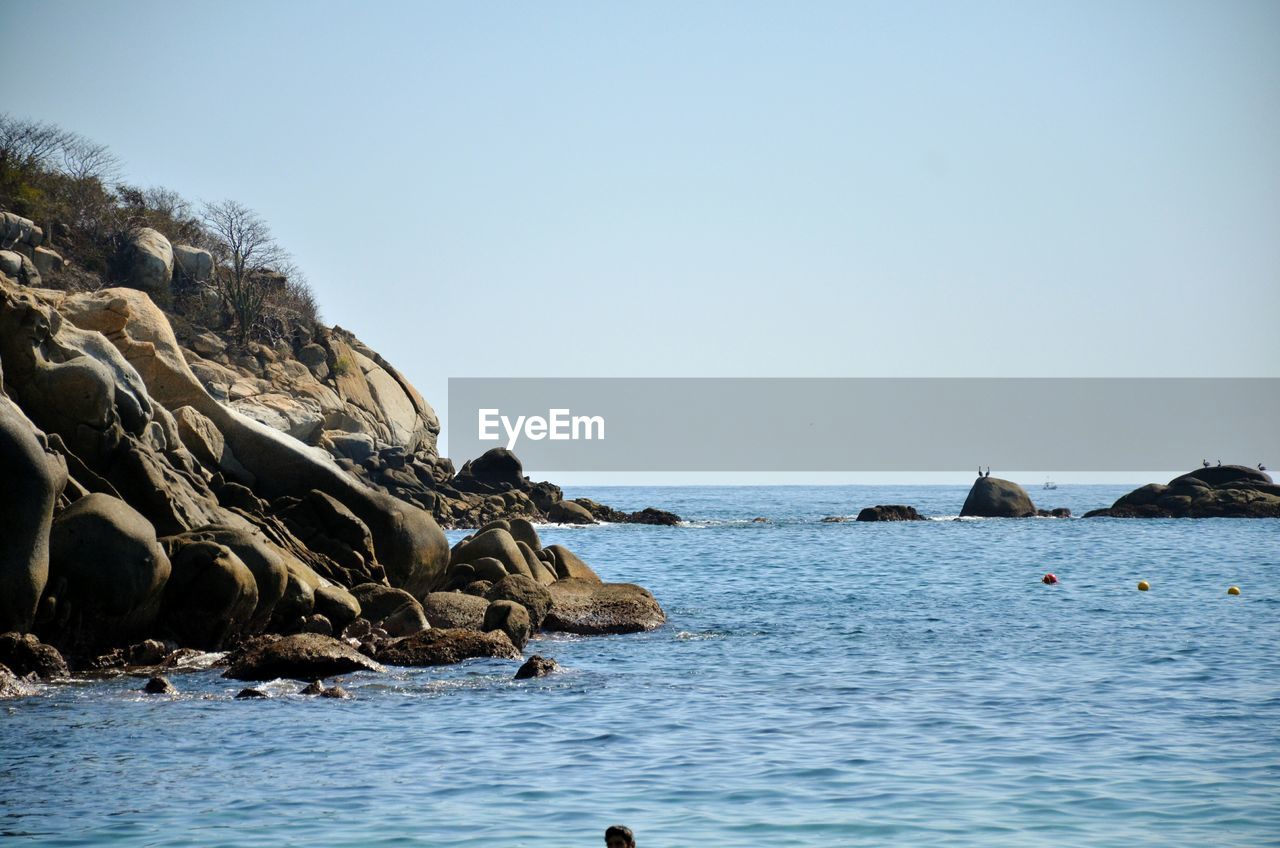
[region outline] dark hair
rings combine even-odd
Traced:
[[[634,845],[634,833],[628,828],[621,825],[612,825],[605,832],[605,839],[607,841],[611,837],[619,836],[625,838],[629,844]]]

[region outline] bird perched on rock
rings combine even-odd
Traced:
[[[1217,466],[1220,467],[1221,467],[1222,464],[1220,459],[1218,460],[1217,461]]]
[[[1210,467],[1210,463],[1207,459],[1203,459],[1202,462],[1202,466],[1208,468],[1206,467]]]
[[[1265,471],[1267,470],[1265,466],[1260,462],[1259,464],[1258,462],[1257,469],[1260,471]]]

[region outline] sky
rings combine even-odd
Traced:
[[[726,2],[564,3],[6,2],[0,2],[5,111],[71,128],[114,149],[131,184],[169,187],[194,200],[235,199],[259,212],[309,276],[326,321],[350,329],[404,372],[444,418],[448,377],[703,376],[1280,376],[1280,4],[1273,2]]]

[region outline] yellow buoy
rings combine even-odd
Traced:
[[[1139,582],[1137,585],[1138,590],[1143,591],[1149,591],[1150,587],[1147,581],[1144,580]]]
[[[1241,594],[1239,587],[1233,585],[1228,588],[1227,593],[1228,595],[1237,596]]]

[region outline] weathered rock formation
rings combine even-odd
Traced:
[[[532,523],[552,514],[585,521],[634,519],[591,501],[565,501],[559,487],[526,478],[516,456],[493,450],[459,470],[436,453],[438,418],[409,382],[385,360],[342,329],[298,325],[285,341],[238,343],[162,310],[147,291],[165,301],[207,288],[216,271],[212,254],[145,228],[132,233],[114,262],[131,283],[123,288],[40,289],[41,274],[93,276],[42,244],[43,233],[30,221],[6,213],[0,221],[0,545],[0,631],[15,631],[82,669],[105,670],[170,660],[175,649],[221,650],[245,644],[236,661],[263,674],[321,664],[341,646],[364,658],[386,651],[410,659],[511,655],[547,621],[552,603],[549,588],[568,579],[603,585],[590,567],[561,546],[542,547]],[[451,551],[435,517],[485,527]],[[672,515],[648,509],[638,520],[673,524]],[[434,637],[424,599],[444,635]],[[306,680],[320,676],[313,669],[294,672]]]
[[[1270,475],[1260,470],[1237,465],[1203,467],[1175,478],[1167,484],[1147,484],[1121,497],[1109,508],[1087,512],[1084,517],[1143,518],[1200,518],[1221,517],[1280,518],[1280,486],[1275,485]]]

